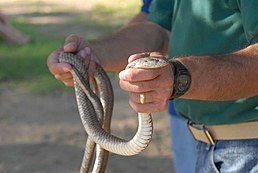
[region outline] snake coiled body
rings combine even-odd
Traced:
[[[98,145],[95,164],[92,172],[97,173],[104,172],[107,163],[108,155],[108,151],[121,155],[128,156],[134,155],[139,153],[147,147],[152,137],[153,128],[151,114],[149,113],[138,113],[138,129],[135,135],[129,141],[110,134],[110,125],[113,107],[113,93],[111,84],[107,75],[99,65],[96,66],[96,72],[94,76],[98,87],[99,97],[93,92],[90,86],[87,73],[87,68],[79,56],[72,54],[62,52],[59,57],[59,61],[63,63],[68,63],[72,65],[72,74],[74,79],[77,104],[82,122],[86,132],[88,134],[83,161],[81,169],[81,173],[89,172],[96,143]],[[147,59],[143,58],[135,61],[127,66],[127,68],[155,68],[162,67],[168,63],[164,60],[152,57]]]

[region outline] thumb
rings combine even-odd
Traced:
[[[73,34],[69,36],[68,36],[65,41],[64,46],[63,45],[64,52],[71,53],[76,53],[78,52],[86,46],[85,42],[84,42],[83,38]]]

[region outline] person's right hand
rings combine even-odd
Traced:
[[[78,54],[81,58],[83,58],[85,63],[88,68],[89,76],[93,75],[95,71],[96,63],[100,63],[96,56],[93,52],[89,46],[91,45],[88,43],[82,38],[78,36],[74,35],[69,35],[71,36],[68,36],[63,47],[59,49],[54,51],[48,56],[47,63],[48,67],[50,71],[55,77],[58,80],[62,81],[65,85],[70,87],[74,86],[72,74],[70,72],[72,68],[70,64],[64,63],[59,63],[58,59],[59,55],[62,51],[68,53]]]
[[[173,91],[174,79],[174,69],[168,62],[165,66],[158,68],[128,68],[120,72],[119,75],[120,80],[119,83],[121,88],[125,91],[129,93],[129,103],[132,108],[137,112],[142,112],[146,113],[151,112],[159,112],[163,111],[167,108],[168,102],[170,98]],[[146,52],[148,53],[142,53],[131,55],[128,60],[129,63],[137,59],[145,57],[153,56],[161,58],[164,58],[161,53],[155,52],[150,52],[152,53]],[[140,100],[143,95],[143,101]]]

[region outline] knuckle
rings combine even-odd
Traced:
[[[132,73],[128,73],[126,77],[128,81],[134,81],[135,77],[136,76]]]

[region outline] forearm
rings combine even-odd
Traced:
[[[166,53],[167,49],[168,40],[168,36],[166,31],[157,25],[148,22],[134,25],[126,27],[109,37],[91,42],[91,47],[96,55],[97,55],[102,65],[106,71],[113,71],[117,72],[125,68],[129,55],[136,53],[143,52],[151,52],[156,51]]]
[[[224,55],[210,56],[193,56],[183,57],[179,59],[189,70],[192,78],[191,87],[182,98],[204,100],[218,101],[227,100],[232,100],[242,98],[250,97],[258,95],[258,44],[255,44],[239,51]]]
[[[148,14],[144,12],[140,12],[132,18],[126,25],[126,26],[136,24],[142,22],[147,21],[148,15]]]

